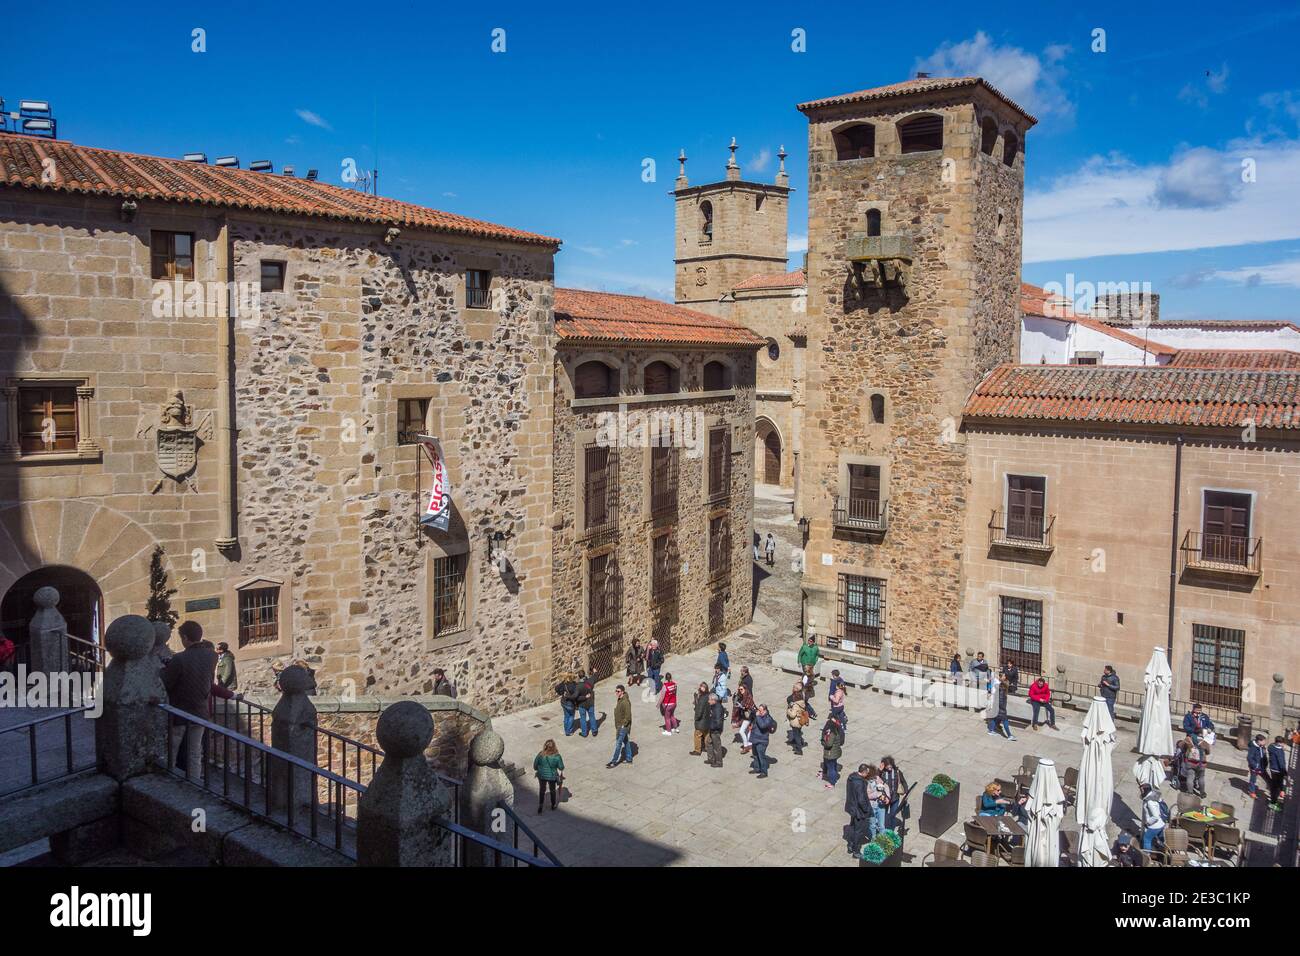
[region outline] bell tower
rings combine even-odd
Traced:
[[[779,154],[780,168],[772,184],[744,180],[736,160],[737,143],[733,137],[723,181],[692,187],[687,180],[685,151],[679,155],[680,169],[673,192],[676,210],[675,249],[675,303],[718,315],[726,308],[718,301],[744,280],[756,274],[785,271],[787,260],[788,177],[784,166],[786,154],[783,146]]]

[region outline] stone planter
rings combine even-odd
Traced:
[[[959,783],[946,797],[938,798],[923,790],[921,812],[918,825],[921,832],[929,836],[937,838],[943,836],[958,820],[961,792]]]

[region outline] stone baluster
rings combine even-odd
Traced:
[[[1281,734],[1285,725],[1285,698],[1284,675],[1280,673],[1273,673],[1273,684],[1270,690],[1269,701],[1269,709],[1270,729],[1274,735]],[[1256,728],[1256,732],[1260,732],[1260,728]]]
[[[95,722],[96,755],[99,771],[120,781],[167,765],[167,714],[155,705],[168,699],[153,650],[155,634],[153,623],[138,615],[127,615],[116,619],[107,628],[104,639],[110,658],[104,674],[102,693],[102,714]]]
[[[887,669],[892,661],[892,638],[887,634],[882,640],[879,655],[879,665],[881,669]]]
[[[299,665],[290,665],[280,672],[279,683],[282,695],[271,713],[271,745],[276,749],[293,755],[313,765],[319,765],[316,745],[317,711],[308,694],[316,689],[314,677],[308,669]],[[272,806],[282,811],[288,807],[290,779],[295,810],[311,806],[314,776],[298,767],[291,770],[285,762],[272,758],[268,769]],[[339,794],[339,800],[346,799],[346,794]]]
[[[450,833],[434,826],[434,818],[445,817],[451,807],[451,795],[423,755],[435,732],[433,719],[425,707],[414,701],[400,701],[382,712],[376,725],[376,738],[385,755],[357,808],[357,863],[362,866],[452,866],[454,843]]]
[[[153,621],[154,633],[154,644],[152,650],[153,655],[157,658],[160,667],[164,665],[175,655],[169,646],[169,642],[172,629],[170,624],[165,621]]]
[[[70,670],[68,637],[66,621],[56,607],[61,597],[55,588],[47,586],[38,589],[32,598],[38,609],[29,623],[29,665],[32,672],[39,672],[48,674]]]
[[[514,789],[501,763],[504,752],[504,742],[500,735],[486,727],[471,742],[469,750],[469,770],[461,791],[461,824],[498,841],[507,842],[508,825],[506,814],[498,808],[503,805],[514,807]],[[466,841],[465,852],[465,864],[471,866],[485,866],[493,864],[492,856],[484,848]]]

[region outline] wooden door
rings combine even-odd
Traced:
[[[1007,534],[1009,538],[1037,541],[1043,538],[1044,518],[1045,478],[1039,477],[1008,475]]]

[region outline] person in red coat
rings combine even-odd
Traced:
[[[1040,729],[1039,715],[1041,710],[1046,710],[1046,718],[1045,724],[1053,729],[1058,729],[1055,722],[1055,712],[1051,700],[1051,689],[1044,674],[1039,676],[1030,686],[1028,694],[1032,710],[1032,729],[1036,731]]]

